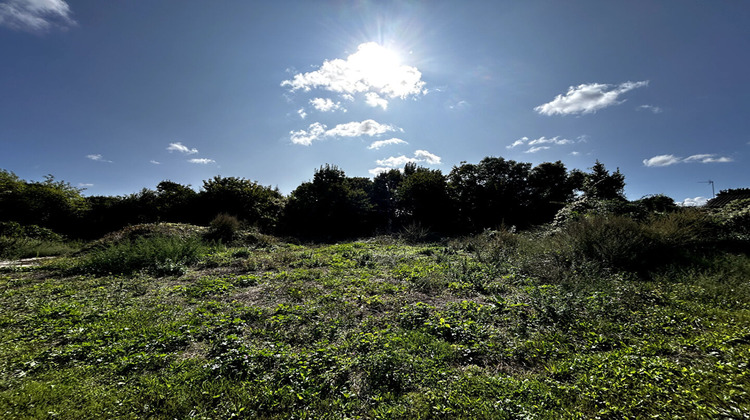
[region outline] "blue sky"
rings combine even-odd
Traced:
[[[487,155],[536,164],[561,160],[570,168],[589,169],[598,158],[611,170],[618,168],[626,175],[628,199],[661,193],[691,204],[711,196],[710,179],[720,189],[749,187],[750,2],[736,0],[614,1],[276,1],[196,1],[0,0],[0,167],[29,180],[41,180],[46,173],[86,189],[86,195],[124,195],[167,179],[198,188],[214,175],[242,177],[280,188],[285,194],[312,177],[315,169],[327,163],[337,165],[350,176],[366,176],[411,162],[448,172],[462,161],[475,163]]]

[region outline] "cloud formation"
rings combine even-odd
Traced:
[[[651,112],[655,114],[663,113],[663,109],[657,106],[649,105],[641,105],[636,109],[641,110],[646,110]]]
[[[510,145],[506,146],[507,149],[510,149],[521,146],[531,146],[523,153],[535,153],[542,150],[546,150],[552,148],[548,145],[554,145],[559,146],[577,143],[574,141],[556,136],[552,138],[547,138],[543,136],[536,139],[530,139],[527,137],[523,137],[517,140]],[[583,141],[583,137],[579,137],[579,141]]]
[[[732,158],[724,156],[718,156],[715,154],[698,154],[683,158],[670,154],[666,154],[664,155],[659,155],[643,160],[644,166],[651,167],[659,167],[668,166],[681,163],[724,163],[733,162]]]
[[[440,157],[425,150],[416,150],[413,157],[409,157],[404,155],[397,156],[393,156],[383,159],[376,160],[377,167],[369,170],[369,173],[374,176],[378,175],[379,173],[386,172],[392,169],[400,168],[409,163],[424,163],[432,165],[441,165],[441,157]]]
[[[425,150],[416,150],[415,153],[415,157],[418,162],[422,161],[433,165],[437,165],[441,164],[441,159],[440,157],[429,152]]]
[[[705,205],[708,201],[708,198],[698,196],[700,197],[690,198],[685,198],[682,202],[678,203],[678,205],[683,206],[701,206]]]
[[[310,125],[307,130],[290,131],[290,138],[293,144],[310,145],[314,141],[326,137],[357,137],[365,135],[372,136],[383,134],[387,132],[400,130],[396,127],[388,124],[382,124],[370,119],[359,122],[351,122],[337,125],[331,129],[327,129],[327,125],[317,122]]]
[[[180,153],[187,154],[194,154],[198,153],[198,150],[194,148],[191,149],[184,145],[180,142],[173,142],[175,143],[170,143],[168,147],[166,149],[171,152],[175,151]]]
[[[323,112],[331,112],[339,110],[346,112],[347,110],[343,107],[342,107],[340,102],[334,102],[329,98],[313,98],[308,102],[317,110]]]
[[[196,164],[201,164],[205,165],[213,163],[217,162],[216,161],[212,159],[204,158],[192,158],[194,159],[189,159],[188,162]]]
[[[0,26],[5,26],[12,29],[33,32],[43,32],[51,28],[56,26],[64,29],[70,26],[74,26],[76,23],[71,16],[72,14],[69,6],[64,0],[6,0],[0,4]]]
[[[596,83],[587,84],[583,84],[576,86],[571,86],[565,95],[557,95],[552,101],[536,107],[533,109],[542,115],[549,115],[588,114],[610,106],[621,104],[625,100],[619,100],[620,96],[628,91],[648,85],[648,81],[640,81],[638,82],[627,82],[616,85]]]
[[[367,103],[373,106],[387,107],[387,99],[398,98],[404,99],[411,96],[416,96],[424,93],[425,82],[421,80],[421,73],[417,68],[400,64],[397,56],[390,50],[374,42],[359,44],[357,51],[344,59],[325,60],[319,69],[311,72],[295,74],[292,79],[282,81],[281,86],[286,87],[293,91],[319,89],[340,94],[351,99],[357,94],[365,94]]]
[[[89,159],[95,161],[111,163],[113,162],[110,160],[104,159],[104,157],[100,154],[90,154],[86,156]]]
[[[389,145],[404,144],[408,144],[407,142],[401,139],[397,138],[390,138],[392,139],[383,140],[379,140],[375,141],[368,146],[368,149],[373,150],[377,150],[381,148]]]

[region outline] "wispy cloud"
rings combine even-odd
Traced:
[[[604,108],[622,103],[625,100],[619,100],[620,96],[628,91],[648,85],[648,81],[641,81],[637,82],[627,82],[616,85],[596,83],[587,84],[583,84],[576,86],[571,86],[565,95],[561,94],[555,97],[552,101],[534,108],[538,113],[546,115],[554,115],[583,114],[592,113]]]
[[[196,164],[200,164],[205,165],[215,163],[216,161],[212,159],[204,158],[192,158],[194,159],[189,159],[188,162]]]
[[[189,148],[181,143],[182,142],[173,142],[175,143],[170,143],[168,147],[167,148],[168,151],[173,152],[175,151],[180,153],[187,154],[195,154],[199,151],[195,148]]]
[[[307,115],[307,114],[304,108],[300,108],[297,112],[301,119],[305,119]]]
[[[335,102],[329,98],[313,98],[308,102],[317,110],[323,112],[331,112],[339,110],[343,112],[347,112],[346,108],[342,107],[340,102]]]
[[[87,188],[92,187],[95,185],[92,183],[78,183],[78,187],[81,188]]]
[[[661,107],[650,105],[641,105],[635,109],[640,110],[646,110],[651,112],[655,114],[663,113],[663,109]]]
[[[154,160],[150,160],[150,163],[156,165],[160,165],[161,163],[161,162]]]
[[[85,156],[87,158],[94,161],[104,162],[108,163],[112,163],[112,161],[110,160],[105,159],[101,154],[90,154]]]
[[[529,147],[524,153],[535,153],[542,150],[546,150],[551,148],[551,146],[559,146],[572,144],[579,142],[584,141],[584,136],[579,137],[577,141],[567,139],[556,136],[552,138],[547,138],[543,136],[534,140],[527,137],[522,137],[505,148],[510,149],[522,146]]]
[[[733,162],[732,158],[724,156],[718,156],[715,154],[698,154],[683,158],[670,154],[666,154],[664,155],[659,155],[643,160],[644,166],[651,167],[659,167],[668,166],[681,163],[724,163]]]
[[[382,124],[370,119],[359,122],[351,122],[337,125],[331,129],[327,129],[327,125],[317,122],[310,124],[307,130],[290,131],[290,138],[293,144],[310,145],[314,141],[326,137],[346,137],[373,136],[383,134],[387,132],[400,130],[396,127],[388,124]]]
[[[383,147],[391,145],[402,144],[408,144],[407,142],[401,139],[397,138],[393,138],[385,140],[378,140],[371,143],[368,147],[368,149],[373,150],[377,150]]]
[[[21,30],[31,32],[43,32],[55,27],[63,29],[77,24],[72,18],[72,13],[68,4],[62,0],[6,0],[0,4],[0,26],[4,26],[16,30]]]
[[[293,91],[319,89],[337,93],[350,98],[358,94],[371,94],[366,96],[367,103],[373,106],[387,107],[387,98],[404,98],[424,94],[425,82],[421,80],[421,72],[415,67],[402,65],[395,54],[386,48],[374,42],[360,44],[357,51],[344,59],[325,60],[319,69],[311,72],[295,74],[293,78],[282,82],[280,86],[287,87]]]

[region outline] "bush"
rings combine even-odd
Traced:
[[[235,239],[240,228],[240,222],[236,217],[223,213],[219,214],[211,221],[209,230],[207,234],[207,239],[219,241],[224,243],[228,243]]]
[[[722,208],[713,211],[713,215],[725,234],[731,238],[742,239],[750,239],[750,199],[739,199],[731,202]]]
[[[567,222],[563,227],[539,234],[523,242],[518,253],[518,263],[522,271],[532,276],[555,282],[562,282],[571,277],[586,276],[604,271],[640,271],[652,264],[655,242],[647,230],[639,223],[627,217],[614,215],[600,216],[590,215]]]
[[[81,259],[75,270],[81,272],[96,274],[129,274],[139,271],[147,271],[156,275],[174,275],[184,273],[188,265],[197,261],[208,250],[198,238],[182,238],[166,236],[154,236],[156,237],[142,238],[113,244],[106,248],[93,250]]]
[[[66,254],[74,251],[76,247],[75,244],[66,243],[63,237],[49,229],[34,225],[24,226],[16,222],[11,221],[9,222],[0,222],[0,258],[9,259],[50,256]]]

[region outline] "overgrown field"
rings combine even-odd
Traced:
[[[266,237],[228,247],[189,238],[159,236],[98,245],[77,256],[62,257],[33,268],[3,268],[0,277],[0,418],[280,418],[316,419],[371,418],[455,418],[478,419],[533,418],[750,418],[750,258],[739,244],[705,246],[665,222],[644,227],[621,220],[582,222],[556,233],[489,232],[475,237],[417,244],[389,238],[339,244],[297,245]]]

